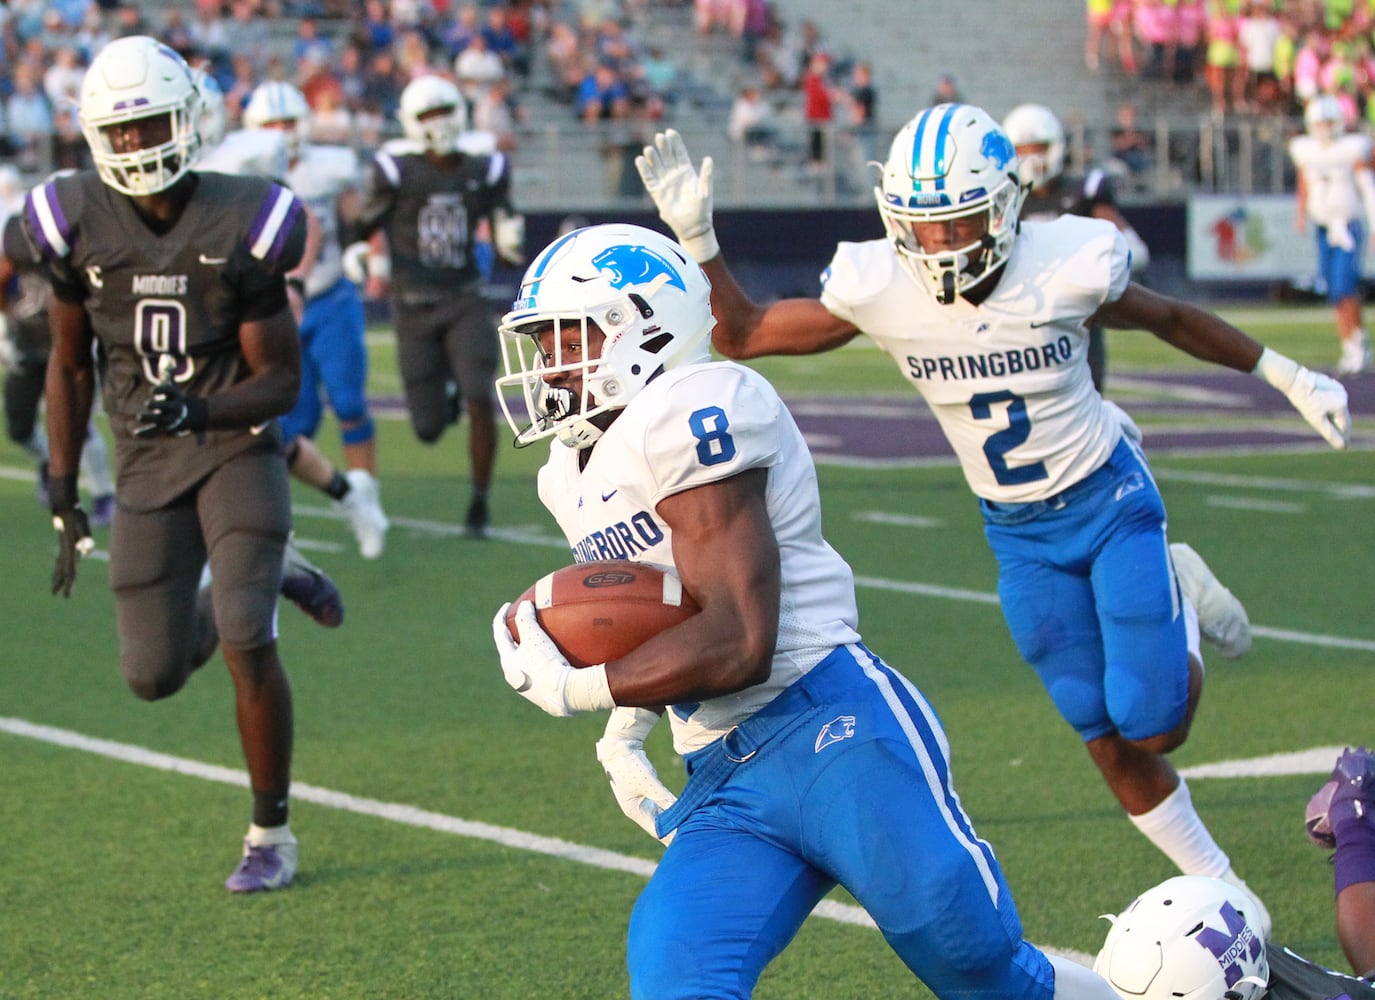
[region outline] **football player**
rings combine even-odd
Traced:
[[[1063,125],[1051,110],[1043,105],[1023,104],[1013,109],[1003,121],[1003,128],[1015,146],[1021,165],[1021,178],[1026,190],[1020,215],[1021,221],[1042,221],[1066,214],[1106,219],[1114,223],[1123,234],[1131,254],[1131,271],[1134,277],[1144,274],[1149,262],[1149,249],[1120,211],[1112,178],[1100,168],[1090,169],[1082,178],[1065,176],[1066,137]],[[1094,385],[1101,393],[1105,390],[1107,365],[1105,332],[1100,325],[1089,330],[1089,363]]]
[[[337,468],[310,437],[294,432],[286,438],[286,456],[291,475],[323,492],[345,516],[365,558],[374,558],[381,555],[389,522],[380,505],[380,493],[372,473],[365,469],[346,474]],[[211,76],[198,72],[196,80],[202,96],[201,131],[203,145],[196,164],[196,170],[259,176],[281,181],[287,178],[290,163],[285,130],[261,128],[238,129],[225,135],[225,97]],[[298,325],[304,320],[306,280],[319,250],[321,225],[307,205],[307,241],[301,264],[287,275],[288,297]]]
[[[713,282],[714,346],[728,357],[819,353],[870,335],[933,409],[979,503],[988,540],[999,564],[998,596],[1014,642],[1136,826],[1185,873],[1218,876],[1243,885],[1193,807],[1188,788],[1166,756],[1186,739],[1203,681],[1202,659],[1191,650],[1197,619],[1181,596],[1165,533],[1165,510],[1143,452],[1092,384],[1087,359],[1087,327],[1143,328],[1194,357],[1257,375],[1282,392],[1333,447],[1345,448],[1351,428],[1343,386],[1276,353],[1210,313],[1131,282],[1129,249],[1121,232],[1108,221],[1070,216],[1018,226],[1023,183],[1013,143],[985,110],[948,103],[921,110],[895,137],[875,194],[887,237],[839,245],[823,277],[820,299],[793,298],[757,306],[733,278],[714,234],[710,160],[698,172],[677,132],[660,133],[636,163],[662,216]]]
[[[510,163],[502,152],[476,154],[465,151],[461,144],[467,106],[455,83],[432,73],[412,80],[402,92],[397,113],[406,137],[377,151],[367,174],[366,194],[353,238],[360,242],[377,233],[374,244],[351,248],[353,259],[367,258],[366,277],[374,294],[382,294],[389,281],[400,371],[412,429],[422,442],[433,445],[459,416],[461,400],[467,400],[472,489],[464,526],[471,537],[485,536],[489,522],[488,495],[495,457],[495,416],[492,391],[498,352],[495,325],[484,297],[475,235],[484,221],[490,224],[497,255],[511,263],[522,263],[523,220],[510,205]]]
[[[1314,964],[1291,950],[1266,941],[1251,909],[1254,900],[1224,881],[1198,876],[1175,876],[1146,891],[1115,918],[1093,968],[1111,984],[1123,1000],[1260,1000],[1313,1000],[1340,997],[1350,1000],[1375,1000],[1375,985],[1368,977],[1359,979]]]
[[[7,436],[37,460],[37,490],[40,506],[49,506],[48,436],[38,420],[43,396],[46,367],[50,351],[47,308],[51,295],[50,285],[39,271],[0,253],[0,366],[5,369],[3,392]],[[114,484],[106,443],[94,422],[89,423],[80,466],[92,486],[91,526],[108,527],[114,515]],[[18,240],[19,213],[23,205],[24,187],[18,169],[9,163],[0,165],[0,218],[5,226],[16,227],[11,240]]]
[[[1320,846],[1334,850],[1332,861],[1333,867],[1337,934],[1352,969],[1375,982],[1375,753],[1363,746],[1354,749],[1348,748],[1339,756],[1331,776],[1311,799],[1306,810],[1305,825],[1309,836]]]
[[[323,414],[322,388],[340,423],[347,486],[338,497],[366,559],[381,556],[389,523],[382,509],[376,471],[376,433],[365,395],[368,365],[364,309],[355,286],[343,273],[340,224],[356,218],[359,205],[360,166],[352,149],[308,143],[310,109],[303,94],[290,84],[273,80],[257,86],[242,113],[246,129],[281,132],[287,161],[286,182],[307,206],[318,229],[311,256],[303,268],[304,311],[300,324],[302,343],[302,385],[296,405],[281,422],[291,456],[300,462],[301,441],[314,438]],[[340,489],[331,476],[326,493]]]
[[[683,248],[657,233],[629,225],[601,225],[561,236],[535,258],[501,327],[506,373],[498,385],[521,390],[525,412],[505,411],[520,445],[552,437],[548,460],[538,474],[538,493],[579,558],[616,557],[672,566],[702,610],[615,661],[574,670],[538,623],[530,600],[514,610],[520,643],[508,632],[504,605],[492,622],[505,680],[551,716],[613,708],[598,754],[623,810],[656,836],[673,839],[631,914],[627,949],[632,998],[749,997],[764,967],[788,945],[814,907],[838,884],[854,894],[905,964],[939,997],[1112,998],[1109,986],[1089,970],[1041,951],[1023,939],[1016,907],[992,849],[976,834],[952,784],[947,736],[921,692],[861,642],[852,570],[823,538],[815,468],[802,435],[773,388],[751,368],[710,359],[712,319],[708,279]],[[676,750],[685,757],[689,781],[675,802],[642,754],[642,740],[666,704]]]
[[[1368,239],[1375,239],[1375,173],[1372,169],[1372,147],[1370,138],[1360,133],[1346,133],[1341,103],[1334,97],[1326,94],[1312,98],[1305,107],[1304,117],[1307,134],[1291,138],[1288,151],[1297,171],[1296,230],[1305,233],[1310,220],[1315,228],[1319,276],[1325,284],[1327,299],[1333,308],[1341,349],[1336,371],[1340,375],[1354,375],[1370,369],[1371,350],[1361,319],[1361,261]]]
[[[287,299],[285,274],[298,263],[305,238],[304,207],[289,190],[263,179],[194,172],[201,100],[190,69],[174,51],[149,36],[128,36],[108,43],[94,58],[81,87],[79,117],[96,169],[54,179],[32,190],[25,199],[23,237],[51,278],[53,347],[46,383],[51,456],[51,508],[59,542],[52,591],[70,596],[80,557],[92,550],[88,521],[76,495],[76,472],[95,387],[93,343],[98,342],[109,366],[102,393],[116,447],[117,501],[109,564],[124,678],[137,697],[153,701],[176,693],[200,664],[207,631],[218,635],[235,690],[236,714],[252,792],[252,818],[240,863],[225,884],[233,892],[283,889],[296,871],[297,847],[287,820],[293,721],[290,691],[276,642],[276,600],[282,591],[323,624],[339,624],[343,609],[332,583],[289,549],[290,510],[287,474],[276,418],[292,407],[299,385],[299,340]],[[197,602],[197,583],[207,559],[213,572],[212,609]]]

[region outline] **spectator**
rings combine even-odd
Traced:
[[[271,37],[269,24],[263,18],[259,17],[253,0],[233,0],[231,7],[231,17],[225,28],[228,48],[233,52],[253,54],[260,58],[262,54],[270,48]]]
[[[849,95],[852,112],[853,131],[862,165],[875,158],[878,152],[876,145],[878,136],[877,103],[877,93],[872,81],[872,70],[869,62],[856,62],[852,70]]]
[[[1141,75],[1148,79],[1168,79],[1172,73],[1178,42],[1178,27],[1177,8],[1162,0],[1136,0],[1133,12],[1133,25],[1138,38],[1144,47],[1145,65]]]
[[[54,132],[52,146],[52,170],[79,170],[89,168],[93,164],[74,109],[58,106],[54,112]]]
[[[224,88],[227,117],[231,125],[237,125],[241,118],[243,109],[260,80],[256,65],[251,55],[245,52],[236,52],[231,58],[232,78],[228,87]]]
[[[355,33],[361,41],[365,40],[367,49],[373,53],[389,49],[394,44],[396,33],[388,14],[385,0],[367,0],[361,23]]]
[[[182,10],[178,7],[170,7],[165,10],[162,27],[157,36],[161,42],[185,58],[192,52],[194,45],[190,31]]]
[[[641,64],[643,75],[650,89],[668,105],[676,102],[678,95],[679,68],[676,62],[665,54],[660,46],[651,46]]]
[[[87,12],[81,26],[72,37],[80,52],[83,62],[88,63],[93,56],[111,40],[113,36],[106,24],[106,20],[99,7],[90,7]]]
[[[471,102],[475,99],[479,92],[506,75],[506,66],[499,54],[489,48],[485,36],[479,33],[473,36],[454,61],[454,72],[464,96]]]
[[[522,111],[513,96],[510,76],[504,76],[478,91],[472,106],[472,128],[493,134],[495,149],[508,153],[517,148],[518,142],[515,131],[517,122],[521,120]]]
[[[584,77],[576,99],[576,114],[583,122],[594,122],[628,117],[631,109],[628,90],[615,67],[603,61]]]
[[[75,106],[79,102],[80,88],[85,72],[76,45],[69,44],[57,49],[53,54],[52,62],[45,71],[43,77],[43,91],[53,109]]]
[[[196,0],[196,15],[187,27],[191,43],[197,51],[215,61],[220,61],[228,55],[229,47],[225,21],[222,15],[222,6],[219,0]]]
[[[738,27],[735,33],[741,41],[741,60],[748,65],[752,65],[757,61],[760,45],[767,36],[771,20],[768,0],[740,0],[738,7]]]
[[[362,52],[356,44],[350,43],[341,50],[336,71],[344,101],[344,105],[351,113],[358,111],[363,102],[365,83]]]
[[[398,108],[400,95],[405,84],[399,71],[395,58],[390,49],[383,49],[374,53],[370,61],[364,78],[363,97],[364,105],[372,108],[385,119],[394,117]]]
[[[1206,55],[1206,76],[1214,115],[1220,115],[1233,110],[1242,102],[1245,80],[1238,38],[1240,19],[1232,10],[1228,0],[1208,0],[1208,17],[1206,25],[1207,50]]]
[[[579,36],[571,26],[563,22],[556,22],[551,26],[544,48],[544,54],[551,73],[550,96],[557,100],[572,104],[575,100],[584,76]]]
[[[1129,102],[1121,103],[1116,112],[1115,124],[1111,131],[1111,157],[1123,165],[1130,178],[1140,178],[1149,173],[1153,165],[1153,144],[1149,135],[1137,126],[1135,105]]]
[[[829,78],[830,58],[824,51],[818,50],[812,56],[802,80],[804,116],[809,132],[807,169],[810,173],[817,174],[823,171],[833,155],[828,142],[834,118],[834,104],[831,83]]]
[[[1201,61],[1200,50],[1204,41],[1207,16],[1203,0],[1178,0],[1175,8],[1176,30],[1176,44],[1175,57],[1171,79],[1178,84],[1189,86],[1194,84]]]
[[[759,87],[754,85],[744,85],[735,99],[730,110],[727,127],[727,135],[753,160],[764,160],[768,158],[776,136],[776,127],[773,108],[763,95]]]
[[[457,11],[455,16],[443,22],[437,32],[436,40],[444,50],[449,60],[454,60],[466,49],[473,38],[480,34],[477,8],[471,4],[466,4]]]
[[[14,90],[7,99],[5,107],[9,141],[21,161],[22,168],[31,171],[46,171],[50,168],[51,154],[51,140],[55,130],[52,108],[41,88],[39,72],[33,63],[22,61],[14,66],[12,79]]]
[[[317,23],[313,17],[303,17],[298,23],[296,36],[293,43],[293,56],[297,63],[316,62],[324,64],[334,61],[334,47],[330,39],[320,36]]]
[[[480,32],[488,49],[500,58],[506,70],[524,76],[528,71],[528,60],[520,43],[509,21],[506,6],[496,5],[488,8],[485,22]]]
[[[934,91],[928,101],[929,106],[944,103],[964,103],[964,98],[958,88],[956,80],[952,74],[944,73],[939,77]]]
[[[1277,110],[1279,90],[1275,69],[1276,48],[1283,34],[1280,22],[1275,16],[1270,0],[1252,0],[1240,20],[1237,39],[1242,53],[1245,68],[1244,103],[1250,110],[1265,113]]]

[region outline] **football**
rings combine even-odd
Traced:
[[[699,612],[701,607],[683,589],[680,579],[669,569],[651,564],[622,560],[588,562],[565,567],[544,576],[512,603],[505,620],[512,637],[520,640],[514,620],[515,608],[526,599],[534,603],[538,622],[574,666],[579,668],[620,658],[659,633]]]

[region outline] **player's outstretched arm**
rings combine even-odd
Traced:
[[[1108,327],[1145,329],[1178,349],[1202,360],[1257,375],[1285,395],[1297,410],[1333,448],[1347,447],[1351,422],[1346,389],[1334,379],[1312,371],[1266,347],[1214,314],[1131,282],[1121,298],[1100,308],[1092,321]]]

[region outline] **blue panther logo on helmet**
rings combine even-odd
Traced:
[[[628,285],[639,286],[647,284],[661,275],[666,275],[670,284],[686,293],[686,284],[680,273],[667,259],[642,245],[621,244],[607,248],[592,258],[591,262],[598,270],[608,274],[610,285],[618,290]]]
[[[1015,147],[1005,133],[995,130],[985,134],[981,144],[981,152],[983,156],[995,162],[1000,168],[1004,167],[1016,157]]]

